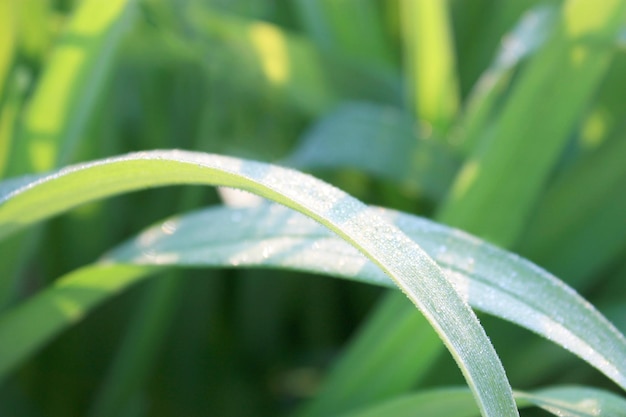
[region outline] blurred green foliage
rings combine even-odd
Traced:
[[[0,0],[0,176],[5,178],[44,171],[70,163],[147,149],[180,148],[286,163],[312,172],[366,202],[424,215],[464,229],[528,257],[583,293],[622,330],[626,331],[626,166],[625,45],[626,5],[625,1],[455,0],[293,0]],[[391,310],[404,317],[398,303],[388,297],[376,308],[381,289],[283,271],[170,271],[112,299],[0,383],[0,414],[15,416],[201,416],[288,415],[316,392],[360,323],[377,323]],[[204,188],[181,187],[145,191],[81,207],[0,244],[0,307],[9,308],[60,276],[97,259],[109,248],[168,215],[221,201],[218,193]],[[562,382],[614,388],[605,378],[558,347],[487,316],[482,321],[504,363],[513,387],[522,389]],[[391,397],[412,388],[463,383],[452,359],[435,349],[416,358],[410,348],[386,353],[407,363],[392,389],[349,400],[356,405]],[[383,327],[406,346],[430,346],[434,340],[431,330],[395,333],[388,318]],[[412,322],[419,329],[419,318],[403,318],[397,327]]]

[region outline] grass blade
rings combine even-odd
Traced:
[[[180,151],[154,151],[126,155],[70,167],[51,174],[28,186],[13,191],[0,197],[0,238],[29,224],[61,212],[84,202],[150,186],[182,184],[197,184],[229,186],[246,190],[273,200],[304,213],[330,228],[360,250],[394,279],[401,288],[433,325],[459,365],[485,416],[517,416],[508,382],[498,358],[476,317],[450,284],[432,259],[423,253],[420,248],[393,226],[381,219],[365,206],[339,190],[298,172],[269,165],[214,155]]]
[[[465,152],[470,152],[484,137],[490,122],[497,112],[497,106],[510,84],[514,71],[518,65],[536,51],[544,42],[555,19],[557,10],[553,7],[542,6],[525,13],[515,27],[504,37],[502,46],[490,66],[483,72],[471,91],[468,98],[459,121],[455,124],[453,140],[460,145]]]
[[[55,282],[51,288],[36,295],[36,303],[28,301],[0,315],[0,338],[4,341],[0,349],[0,378],[5,378],[7,373],[17,366],[21,360],[38,349],[41,345],[49,340],[62,329],[80,320],[95,306],[148,276],[159,269],[153,267],[133,265],[115,265],[113,266],[98,266],[76,271]]]
[[[436,133],[445,133],[457,113],[459,101],[458,84],[456,69],[456,63],[447,0],[431,1],[421,1],[403,0],[400,11],[403,21],[403,36],[405,44],[405,57],[407,72],[406,77],[410,92],[409,96],[416,114],[416,119],[430,124]]]
[[[587,302],[556,278],[528,261],[462,232],[421,218],[389,210],[381,210],[379,214],[394,224],[420,245],[443,269],[457,290],[475,308],[510,321],[537,333],[571,351],[591,364],[626,390],[626,340],[620,332]],[[213,266],[267,266],[299,269],[350,278],[377,284],[391,285],[386,276],[354,250],[313,221],[281,206],[273,205],[259,208],[243,209],[211,209],[168,221],[150,229],[109,255],[114,262],[162,265]]]
[[[5,90],[7,85],[11,67],[13,63],[13,57],[16,44],[16,14],[14,1],[4,1],[0,3],[0,109],[2,109],[2,105]]]
[[[624,247],[624,237],[626,233],[626,224],[623,220],[626,209],[626,194],[616,191],[622,187],[626,180],[626,167],[623,162],[626,154],[626,136],[620,135],[601,145],[597,150],[566,169],[555,180],[547,190],[535,214],[530,220],[520,243],[520,250],[539,263],[567,278],[569,284],[577,288],[584,288],[591,284],[595,273],[620,254]]]
[[[606,1],[597,8],[586,2],[568,1],[563,6],[552,34],[520,75],[488,137],[472,154],[460,173],[440,219],[444,222],[454,217],[454,224],[472,232],[476,222],[490,226],[479,234],[492,240],[509,247],[523,226],[523,220],[536,201],[530,197],[544,185],[545,177],[562,151],[567,140],[578,122],[578,118],[601,80],[616,49],[614,40],[626,16],[626,3],[622,1]],[[499,210],[490,210],[490,204],[497,201]],[[505,227],[510,231],[508,236],[498,236]]]
[[[366,326],[361,327],[352,344],[344,352],[316,394],[313,400],[309,402],[295,414],[300,417],[334,415],[391,398],[400,392],[405,392],[407,388],[414,385],[417,376],[425,374],[432,364],[431,359],[439,356],[442,350],[440,341],[423,316],[412,309],[406,308],[406,300],[399,294],[394,294],[383,299],[370,316]],[[407,363],[416,363],[412,366],[406,366]],[[406,343],[415,339],[417,343]],[[390,362],[389,357],[395,358]]]
[[[461,232],[412,216],[389,211],[378,212],[391,221],[419,244],[439,263],[455,286],[473,306],[532,330],[579,355],[626,390],[626,340],[614,327],[587,303],[549,274],[526,261],[487,244]],[[378,269],[353,248],[310,219],[279,205],[268,205],[262,207],[242,209],[216,208],[202,211],[180,218],[170,219],[146,231],[130,242],[111,252],[105,261],[149,265],[210,266],[262,266],[295,269],[332,275],[392,287],[393,283]],[[50,290],[48,294],[68,292],[65,287],[90,282],[95,286],[102,275],[97,274],[92,280],[81,277],[90,273],[87,268],[82,274],[66,278]],[[8,334],[23,322],[13,320],[0,325],[0,334]],[[34,340],[31,347],[21,346],[18,352],[27,352],[44,341]],[[53,330],[49,334],[67,326],[69,322]],[[105,266],[93,266],[97,271]]]

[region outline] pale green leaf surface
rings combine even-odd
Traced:
[[[460,231],[418,217],[379,208],[378,214],[394,224],[416,242],[438,263],[457,290],[472,306],[525,327],[553,341],[583,358],[626,389],[626,338],[592,306],[555,277],[530,262]],[[210,209],[167,221],[146,231],[108,256],[114,262],[174,265],[190,265],[275,266],[340,276],[393,287],[392,282],[374,265],[370,263],[356,250],[310,219],[276,204],[246,209]]]
[[[556,386],[529,392],[515,391],[514,395],[519,408],[534,406],[539,407],[559,417],[623,417],[626,409],[626,399],[604,390],[580,386]],[[434,389],[400,397],[365,409],[345,414],[341,417],[368,417],[383,416],[406,417],[415,416],[444,417],[470,417],[478,415],[478,410],[472,402],[469,390],[461,388]]]
[[[459,296],[438,267],[416,244],[389,223],[383,220],[361,203],[335,188],[304,174],[270,165],[221,156],[181,151],[152,151],[132,154],[74,166],[53,173],[32,184],[0,197],[0,236],[4,236],[27,225],[59,213],[84,202],[150,186],[184,184],[221,185],[244,189],[274,200],[304,213],[333,230],[368,256],[395,279],[401,288],[433,325],[459,365],[485,416],[517,416],[506,376],[497,356],[473,312]]]
[[[458,166],[457,158],[441,143],[431,140],[415,126],[414,120],[408,115],[393,107],[364,102],[344,104],[315,124],[304,136],[300,144],[284,163],[299,169],[334,169],[351,167],[395,183],[411,191],[422,191],[435,199],[441,199],[452,182]]]

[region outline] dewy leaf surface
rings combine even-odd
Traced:
[[[394,226],[382,219],[366,206],[339,190],[307,175],[280,167],[223,156],[181,151],[152,151],[125,155],[70,167],[53,173],[35,182],[0,197],[0,238],[23,227],[91,200],[152,186],[183,184],[197,184],[229,186],[243,189],[276,201],[304,213],[331,229],[360,250],[394,279],[401,288],[433,325],[459,365],[485,416],[518,416],[509,385],[498,357],[474,314],[453,288],[435,262],[414,243]]]
[[[552,275],[528,261],[463,232],[425,219],[386,209],[378,209],[377,214],[394,224],[416,242],[438,263],[457,290],[472,306],[525,327],[572,351],[626,389],[626,341],[623,335],[594,308],[574,291]],[[171,219],[145,231],[136,238],[110,253],[107,259],[113,262],[126,263],[201,266],[267,266],[296,269],[337,276],[393,287],[391,280],[355,249],[309,218],[276,203],[259,207],[244,209],[214,208]]]

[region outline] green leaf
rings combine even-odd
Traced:
[[[465,151],[469,152],[484,138],[490,123],[497,113],[498,105],[511,82],[514,70],[543,44],[556,17],[556,8],[543,5],[524,14],[520,20],[512,30],[503,37],[502,45],[495,58],[490,65],[482,74],[472,88],[460,118],[454,127],[453,140],[461,146]]]
[[[75,150],[79,137],[83,132],[102,88],[113,59],[114,52],[127,24],[132,7],[136,0],[114,0],[103,3],[98,0],[88,0],[82,2],[68,24],[67,29],[55,47],[24,115],[23,129],[9,172],[13,175],[36,171],[45,171],[69,162]]]
[[[265,22],[239,18],[225,13],[221,13],[193,4],[187,11],[189,21],[193,23],[197,31],[209,38],[212,48],[208,50],[215,54],[217,45],[223,44],[235,51],[237,63],[233,68],[228,68],[232,76],[242,69],[248,74],[242,77],[244,82],[254,78],[253,88],[259,88],[259,79],[288,98],[297,107],[310,114],[318,114],[326,110],[336,102],[337,98],[329,83],[320,55],[308,39],[285,31],[279,27]]]
[[[534,216],[529,219],[527,227],[520,243],[520,250],[539,263],[567,278],[568,282],[577,288],[583,288],[592,284],[594,274],[622,252],[625,244],[626,224],[623,220],[626,209],[626,194],[618,191],[626,181],[626,166],[623,159],[626,154],[626,135],[622,134],[604,143],[596,150],[564,170],[555,180],[547,190]]]
[[[315,124],[304,136],[301,142],[285,163],[296,168],[305,170],[354,168],[399,185],[409,191],[422,191],[436,200],[442,199],[453,180],[459,163],[454,155],[441,143],[431,140],[424,133],[417,130],[411,117],[399,110],[392,107],[363,102],[344,104]]]
[[[315,396],[298,410],[297,417],[306,417],[334,415],[392,398],[407,391],[414,386],[416,381],[429,370],[433,362],[443,351],[440,341],[423,316],[410,307],[401,294],[393,293],[383,298],[366,320],[325,377]]]
[[[0,238],[27,225],[59,213],[84,202],[150,186],[184,184],[220,185],[240,188],[274,200],[303,213],[325,225],[356,247],[393,278],[431,323],[457,361],[485,416],[513,416],[517,414],[503,369],[495,352],[473,312],[459,296],[438,267],[419,247],[396,228],[379,217],[365,206],[339,190],[304,174],[270,165],[221,156],[181,151],[153,151],[127,155],[74,166],[58,171],[22,188],[15,188],[0,197]],[[3,345],[3,349],[14,350],[14,345]],[[0,358],[8,356],[6,350]]]
[[[377,404],[363,409],[341,415],[341,417],[372,417],[387,416],[402,417],[417,416],[440,417],[475,417],[479,415],[479,411],[472,400],[470,391],[464,388],[444,388],[420,392],[415,394],[407,394],[385,402],[381,404]]]
[[[379,209],[377,214],[391,222],[417,243],[440,265],[461,296],[477,309],[505,319],[531,330],[571,351],[591,364],[626,390],[626,340],[620,332],[586,301],[554,276],[526,260],[458,230],[424,219],[394,211]],[[108,256],[114,262],[162,265],[213,266],[267,266],[295,269],[343,277],[380,285],[393,286],[392,282],[374,265],[370,263],[357,251],[308,218],[281,206],[270,205],[257,208],[241,209],[218,208],[202,211],[179,218],[174,218],[146,231]]]
[[[472,232],[478,224],[490,226],[480,230],[480,235],[506,246],[513,243],[535,201],[532,196],[545,185],[545,176],[552,168],[577,124],[582,111],[589,101],[606,71],[612,57],[617,51],[614,40],[626,16],[626,2],[618,0],[593,4],[582,1],[567,1],[563,5],[558,19],[549,38],[520,74],[497,119],[487,133],[488,137],[474,150],[458,176],[447,204],[443,207],[440,219],[445,222],[453,218],[455,225]]]
[[[8,84],[10,70],[13,63],[13,57],[16,44],[16,13],[14,1],[4,1],[0,3],[0,111],[2,108],[2,103],[5,89]]]
[[[416,119],[430,124],[434,131],[438,133],[445,133],[457,113],[459,102],[458,83],[456,71],[456,62],[447,0],[433,1],[419,1],[405,0],[400,3],[403,28],[403,36],[407,70],[406,78],[410,87],[409,98],[413,105],[415,112]]]

